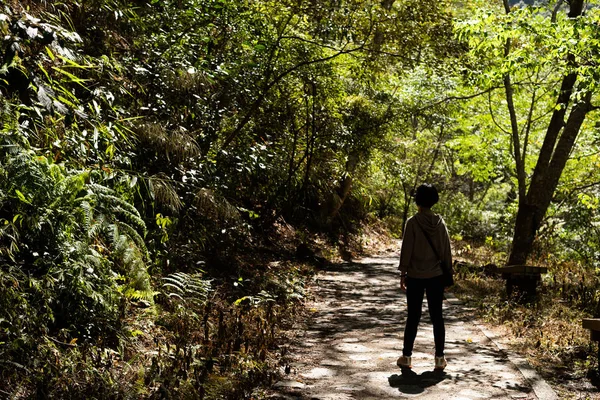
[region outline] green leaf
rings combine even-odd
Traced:
[[[17,189],[15,189],[15,192],[17,196],[19,199],[20,200],[25,203],[31,205],[31,201],[28,200],[22,192]]]

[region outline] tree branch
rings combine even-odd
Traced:
[[[558,0],[552,12],[551,18],[551,22],[554,23],[556,22],[557,15],[560,8],[564,2],[564,0]]]
[[[519,203],[521,203],[525,200],[526,194],[526,176],[524,160],[525,158],[524,153],[521,149],[519,130],[518,123],[514,101],[514,88],[511,80],[511,76],[509,72],[506,72],[503,77],[503,81],[511,126],[512,144],[517,176],[518,186]],[[510,38],[507,38],[504,46],[504,55],[506,58],[510,54],[512,43]],[[502,0],[507,14],[511,12],[508,0]]]
[[[590,188],[595,186],[599,186],[600,185],[600,181],[596,182],[595,182],[579,186],[572,188],[569,193],[569,196],[573,194],[582,190]]]
[[[57,344],[67,347],[75,348],[78,347],[76,344],[67,343],[65,342],[59,341],[49,336],[46,336],[46,338]]]
[[[281,39],[296,40],[311,44],[322,48],[326,48],[332,50],[339,51],[339,48],[334,46],[322,43],[320,43],[316,41],[304,38],[297,36],[282,36]],[[347,44],[342,47],[343,48],[347,46]]]
[[[416,110],[416,111],[420,112],[438,105],[444,103],[457,100],[469,100],[483,95],[492,92],[493,90],[500,89],[502,86],[494,86],[480,92],[475,93],[471,95],[461,96],[449,96],[445,98],[426,105]]]
[[[570,199],[571,199],[574,194],[586,189],[596,186],[600,186],[600,181],[596,182],[574,187],[570,189],[563,200],[559,203],[558,204],[556,208],[559,209]]]
[[[504,133],[508,135],[510,135],[510,132],[503,128],[496,119],[494,113],[492,106],[491,95],[488,95],[488,104],[490,115],[494,124],[497,127]]]
[[[534,90],[532,94],[531,104],[530,107],[527,118],[527,121],[524,128],[525,132],[523,144],[522,161],[525,166],[526,156],[527,158],[527,152],[528,142],[533,122],[533,114],[535,106],[536,100],[536,90]]]
[[[316,59],[301,62],[279,74],[270,82],[266,86],[264,90],[251,106],[246,115],[234,130],[228,134],[220,149],[225,149],[250,121],[266,97],[268,92],[285,77],[303,67],[310,65],[328,61],[345,54],[350,54],[362,50],[364,46],[364,43],[359,46],[348,50],[343,48],[333,55]]]
[[[513,96],[514,90],[511,84],[510,75],[507,73],[504,78],[504,82],[506,94],[507,106],[510,117],[513,149],[515,160],[518,183],[519,202],[525,200],[526,190],[526,179],[524,163],[524,157],[521,148],[516,110],[515,109]],[[507,42],[507,47],[510,45]]]

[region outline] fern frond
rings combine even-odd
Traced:
[[[131,204],[119,197],[113,194],[107,194],[99,192],[95,194],[98,198],[98,202],[97,206],[112,214],[117,214],[123,216],[128,223],[134,226],[144,237],[146,233],[146,226],[144,222],[141,218],[138,210]]]
[[[144,300],[149,302],[153,302],[155,296],[160,293],[152,290],[137,290],[132,288],[128,288],[124,293],[125,297],[135,301]]]
[[[36,192],[36,197],[43,201],[52,198],[52,190],[54,185],[47,177],[48,164],[45,162],[45,158],[36,157],[31,153],[27,151],[20,151],[10,158],[6,166],[7,173],[11,178],[10,182],[13,189],[18,188],[32,188]]]
[[[127,224],[120,222],[115,222],[121,232],[134,242],[137,247],[147,262],[149,259],[149,254],[143,238],[139,234],[137,231]]]
[[[90,264],[97,268],[101,268],[103,263],[103,261],[102,256],[98,253],[94,251],[93,250],[92,254],[86,254],[84,257],[85,261]]]
[[[119,206],[116,206],[110,210],[112,214],[112,219],[119,220],[119,222],[125,223],[137,232],[137,234],[141,236],[146,234],[146,226],[143,220],[138,215],[132,214],[128,211]]]
[[[88,201],[81,201],[79,208],[81,212],[83,225],[84,229],[87,234],[88,238],[91,239],[96,236],[92,233],[93,219],[94,221],[93,214],[93,209]]]
[[[163,278],[163,288],[171,290],[170,291],[167,296],[178,298],[189,305],[201,306],[206,300],[211,289],[211,281],[202,278],[202,273],[191,273],[178,272],[169,275]]]
[[[139,290],[150,290],[150,278],[146,266],[138,249],[133,246],[128,246],[121,249],[122,259],[125,269],[126,267],[127,286]],[[129,243],[127,240],[125,243]]]
[[[104,215],[99,215],[97,219],[93,221],[91,225],[88,227],[86,231],[88,235],[88,239],[93,240],[100,236],[103,231],[105,231],[105,227],[106,228],[104,219],[105,219]]]
[[[137,215],[139,218],[139,213],[137,209],[132,205],[123,199],[117,196],[116,193],[111,193],[109,194],[101,192],[97,192],[96,195],[100,201],[107,203],[110,207],[114,207],[118,206],[122,208],[131,214]]]
[[[109,195],[114,195],[116,192],[112,189],[105,186],[94,183],[89,183],[87,186],[90,192],[91,193],[98,194],[96,193],[101,193]]]
[[[109,226],[108,235],[111,241],[114,256],[122,261],[123,265],[126,269],[125,273],[128,280],[128,286],[132,287],[138,290],[149,290],[150,286],[150,279],[144,259],[149,259],[147,250],[141,238],[134,229],[125,224],[117,222]],[[134,237],[141,243],[141,247],[136,243]]]
[[[56,208],[58,204],[65,204],[69,205],[73,203],[77,196],[83,189],[85,187],[85,183],[88,176],[88,172],[80,173],[66,177],[64,177],[60,168],[54,172],[56,178],[59,182],[54,191],[54,195],[56,199],[50,206],[49,208]]]
[[[107,231],[107,236],[110,241],[110,245],[118,258],[122,258],[124,254],[127,247],[127,238],[123,235],[120,234],[118,224],[109,224]]]

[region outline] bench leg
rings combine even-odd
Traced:
[[[534,298],[536,297],[537,287],[537,280],[533,277],[524,277],[521,284],[522,290],[526,296]]]
[[[506,289],[508,297],[511,297],[515,289],[521,294],[523,295],[523,300],[530,300],[536,298],[537,293],[537,289],[538,277],[534,276],[512,276],[508,275],[510,276],[505,277],[506,281]]]
[[[507,277],[506,280],[506,288],[507,296],[510,297],[512,296],[514,285],[513,280],[511,277]]]

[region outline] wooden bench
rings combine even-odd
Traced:
[[[502,274],[502,276],[506,281],[506,288],[508,296],[511,296],[515,288],[528,297],[535,297],[537,285],[541,279],[541,275],[547,272],[547,268],[545,267],[522,265],[510,265],[512,266],[498,267],[497,272]]]
[[[590,330],[590,337],[591,341],[600,342],[600,319],[594,318],[587,318],[589,319],[584,319],[582,324],[584,329]],[[600,366],[600,344],[599,342],[598,354],[597,355],[599,364]]]

